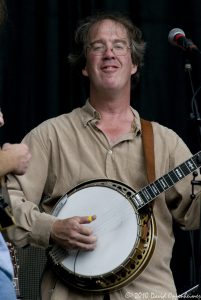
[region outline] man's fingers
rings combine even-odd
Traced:
[[[95,220],[96,219],[96,215],[89,215],[87,216],[79,217],[79,223],[82,224],[88,224]]]

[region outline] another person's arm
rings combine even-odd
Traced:
[[[29,151],[28,146],[24,144],[13,144],[5,143],[0,151],[0,177],[9,173],[13,173],[17,175],[23,175],[26,171],[28,167],[30,159],[31,159],[31,155]]]

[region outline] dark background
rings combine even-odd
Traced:
[[[132,104],[140,113],[142,117],[156,121],[175,130],[185,141],[193,153],[197,152],[200,148],[197,127],[190,117],[191,111],[192,88],[190,83],[189,74],[185,69],[185,64],[188,59],[192,67],[192,83],[195,91],[201,84],[201,53],[187,53],[181,49],[168,44],[168,33],[173,28],[179,28],[183,29],[187,37],[193,40],[196,45],[201,49],[201,0],[96,0],[7,0],[8,16],[7,21],[1,33],[0,46],[0,105],[5,117],[6,124],[1,130],[1,142],[19,142],[28,131],[46,119],[68,112],[74,108],[83,105],[87,96],[81,76],[75,76],[67,62],[67,56],[74,46],[74,32],[79,20],[98,11],[120,11],[127,14],[143,31],[143,36],[148,45],[145,57],[145,63],[142,73],[140,82],[137,87],[132,93]],[[183,291],[195,283],[193,278],[192,269],[193,259],[189,233],[185,233],[175,228],[177,240],[173,256],[172,267],[179,292]],[[193,244],[198,250],[198,232],[193,237]],[[201,109],[200,101],[201,93],[196,96],[199,109]],[[196,259],[196,270],[198,270],[198,263]]]

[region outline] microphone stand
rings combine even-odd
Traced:
[[[192,110],[190,114],[190,118],[193,122],[197,129],[197,133],[199,142],[200,149],[201,147],[201,119],[198,108],[196,97],[199,92],[201,89],[201,84],[195,92],[193,85],[191,71],[192,73],[192,67],[190,62],[189,59],[186,59],[185,69],[188,73],[190,81],[192,91],[193,95],[191,102],[191,108]],[[196,296],[201,295],[201,257],[200,259],[201,251],[201,225],[200,224],[199,233],[199,237],[198,256],[198,284]],[[198,177],[198,173],[196,170],[193,174],[193,180],[191,181],[192,189],[191,200],[195,199],[196,195],[195,196],[194,190],[197,185],[201,186],[201,180],[196,180],[197,175]],[[200,206],[200,222],[201,223],[201,205]],[[201,154],[198,159],[201,163]],[[198,52],[201,54],[200,50]],[[200,170],[200,175],[201,173],[201,168]]]

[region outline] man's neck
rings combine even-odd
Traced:
[[[96,126],[104,132],[110,142],[113,142],[118,139],[122,135],[131,131],[131,126],[134,119],[134,115],[131,109],[130,104],[130,99],[110,98],[90,98],[89,100],[91,104],[101,115],[101,119],[97,122]]]
[[[120,116],[125,115],[128,111],[129,110],[130,112],[130,94],[128,95],[120,95],[120,94],[116,96],[113,94],[102,94],[94,95],[92,94],[89,99],[90,104],[103,116],[108,116],[106,115],[113,116]]]

